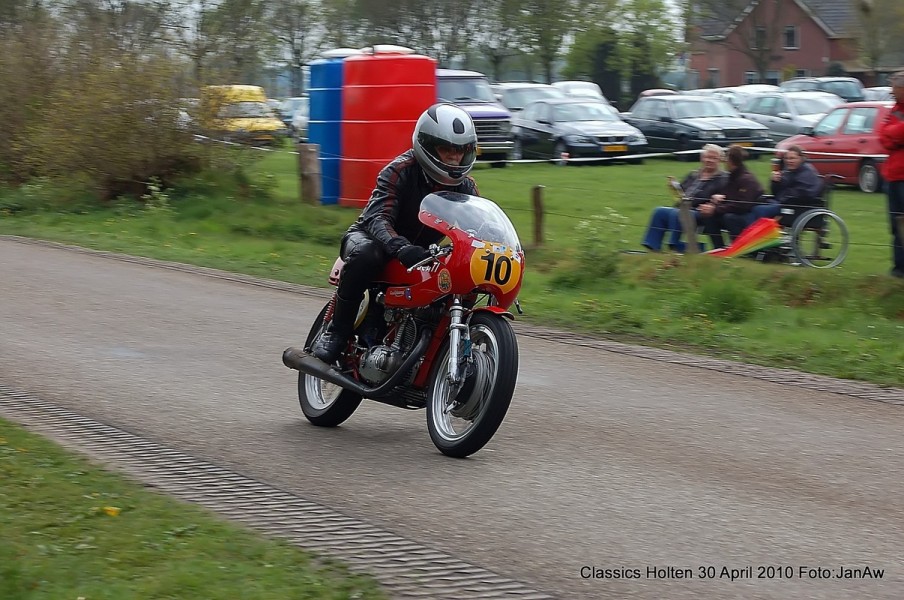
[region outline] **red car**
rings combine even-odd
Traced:
[[[866,101],[838,105],[812,127],[803,127],[800,134],[787,138],[776,145],[776,150],[783,150],[793,145],[799,145],[820,174],[835,174],[844,177],[838,182],[858,186],[862,191],[871,193],[881,191],[883,183],[878,167],[888,156],[879,141],[878,130],[894,103],[886,101]]]

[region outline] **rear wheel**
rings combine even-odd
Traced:
[[[868,193],[874,193],[880,191],[881,187],[881,176],[875,162],[870,159],[866,159],[860,166],[858,174],[858,184],[861,191]]]
[[[791,243],[793,259],[803,265],[816,268],[830,268],[840,265],[846,257],[849,242],[846,224],[838,215],[827,209],[814,209],[803,213],[794,222],[791,232]]]
[[[506,415],[516,384],[519,359],[517,341],[510,324],[501,316],[485,312],[478,312],[472,316],[469,326],[471,344],[472,370],[461,384],[452,385],[448,379],[449,344],[447,340],[438,354],[433,370],[427,397],[427,417],[429,434],[436,447],[445,455],[460,458],[466,457],[478,451],[492,438]]]
[[[314,425],[325,427],[333,427],[337,426],[349,418],[357,408],[362,400],[361,396],[311,375],[299,372],[298,393],[300,406],[306,418]],[[305,349],[309,349],[325,328],[324,317],[330,306],[329,302],[321,311],[316,319],[306,340]]]

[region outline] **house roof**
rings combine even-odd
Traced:
[[[839,38],[852,37],[850,27],[857,22],[852,0],[788,0],[794,2],[823,29],[828,37]],[[718,39],[727,37],[757,6],[761,0],[750,0],[720,3],[708,3],[706,14],[698,15],[697,20],[703,38]]]

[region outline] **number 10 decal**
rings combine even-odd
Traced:
[[[495,283],[500,286],[504,286],[509,280],[512,274],[511,259],[505,255],[493,254],[486,254],[479,259],[487,262],[486,269],[484,276],[484,281]]]
[[[482,247],[475,249],[470,262],[470,269],[473,282],[477,285],[490,284],[499,288],[503,293],[507,293],[516,287],[520,281],[522,267],[519,261],[512,253],[510,249],[503,247],[501,252],[499,247],[488,243]]]

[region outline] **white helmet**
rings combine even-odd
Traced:
[[[427,109],[417,121],[412,137],[412,145],[416,159],[429,177],[442,185],[454,186],[462,182],[467,174],[472,168],[476,159],[477,136],[475,127],[469,114],[460,107],[446,103],[438,103]],[[463,152],[460,164],[446,164],[441,160],[437,147],[448,146]]]

